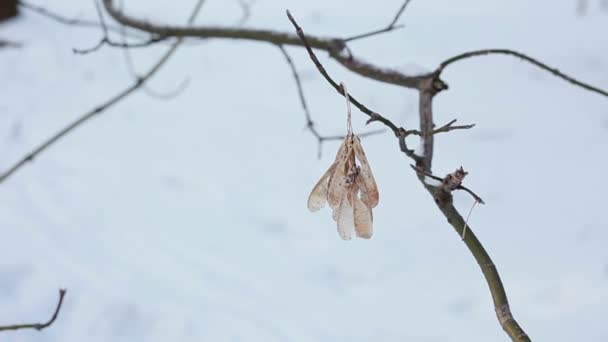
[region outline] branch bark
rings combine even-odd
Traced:
[[[0,326],[0,332],[3,331],[15,330],[30,329],[42,330],[52,325],[56,320],[58,316],[62,306],[65,295],[67,291],[66,289],[59,289],[59,297],[58,302],[54,311],[51,317],[47,322],[43,323],[19,324],[14,325]]]

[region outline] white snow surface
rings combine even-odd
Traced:
[[[316,140],[303,129],[305,122],[290,70],[276,48],[263,43],[213,40],[187,43],[150,84],[156,91],[170,91],[188,76],[192,81],[184,94],[165,102],[139,92],[87,123],[0,186],[0,324],[46,321],[55,305],[59,286],[69,290],[59,318],[49,330],[1,333],[0,342],[152,341],[508,341],[496,319],[489,290],[473,258],[425,192],[390,132],[362,141],[381,193],[371,240],[341,241],[327,210],[312,214],[306,209],[307,194],[333,158],[338,143],[325,143],[321,161],[316,158]],[[442,74],[450,89],[436,97],[434,107],[438,126],[458,117],[460,123],[477,123],[475,129],[437,135],[433,172],[442,176],[462,165],[470,173],[465,183],[488,203],[477,207],[469,223],[495,261],[508,293],[513,313],[534,341],[608,341],[608,228],[605,173],[608,165],[608,99],[582,90],[518,60],[500,55],[459,62]],[[608,89],[608,85],[608,14],[593,7],[585,17],[575,15],[575,1],[428,0],[412,2],[401,21],[407,25],[403,30],[350,44],[355,54],[380,65],[403,65],[409,61],[431,69],[446,58],[470,49],[501,47],[520,50],[595,85]],[[92,47],[102,35],[97,29],[67,27],[25,10],[21,18],[0,26],[0,37],[24,43],[21,49],[0,49],[0,167],[6,168],[43,139],[130,84],[121,50],[105,47],[92,55],[74,55],[71,48]],[[283,11],[288,7],[308,34],[346,36],[382,27],[392,18],[401,1],[258,1],[248,26],[292,31]],[[364,103],[407,128],[417,127],[417,93],[361,78],[319,53],[329,72]],[[342,134],[345,124],[344,103],[320,76],[302,48],[289,48],[301,73],[314,120],[324,134]],[[184,22],[193,2],[128,0],[125,6],[130,13],[170,23]],[[198,23],[231,24],[240,17],[238,1],[209,0]],[[93,1],[36,1],[69,17],[96,18]],[[146,70],[167,46],[133,51],[139,71]],[[465,193],[456,193],[456,206],[466,213],[473,200]],[[366,117],[353,112],[355,131],[364,132]]]

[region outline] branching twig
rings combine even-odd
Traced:
[[[70,26],[75,26],[93,28],[100,28],[100,24],[101,23],[89,20],[84,20],[72,18],[67,18],[51,11],[43,7],[31,4],[25,1],[19,0],[18,5],[26,9],[60,23]],[[107,26],[108,31],[118,32],[122,29],[112,26]],[[137,35],[129,31],[128,35],[136,37],[141,38],[140,35]]]
[[[445,178],[438,177],[429,172],[426,171],[419,167],[410,164],[410,165],[415,172],[421,173],[421,174],[439,182],[444,182]],[[481,197],[480,197],[471,190],[468,188],[462,185],[458,185],[455,189],[460,190],[462,190],[470,194],[475,200],[476,201],[482,204],[486,204],[485,203]]]
[[[290,68],[297,88],[299,98],[306,120],[306,127],[313,135],[317,139],[318,145],[318,156],[320,159],[322,152],[322,144],[326,141],[339,141],[344,139],[345,135],[326,136],[322,135],[317,129],[312,119],[303,90],[301,80],[294,63],[287,51],[282,45],[278,45],[279,48]],[[372,131],[366,132],[357,135],[360,137],[372,136],[373,135],[383,133],[385,130],[376,130]]]
[[[555,68],[551,67],[544,63],[536,59],[522,53],[513,50],[505,49],[485,49],[483,50],[469,51],[450,58],[441,63],[437,71],[439,73],[443,71],[449,65],[458,61],[470,58],[495,54],[510,55],[519,58],[532,64],[544,70],[549,72],[555,76],[564,80],[574,85],[595,93],[608,97],[608,91],[599,88],[578,80],[571,76],[565,74]]]
[[[64,297],[67,291],[66,289],[59,289],[59,298],[54,312],[51,317],[47,322],[43,323],[21,324],[12,325],[4,326],[0,326],[0,331],[16,330],[27,329],[31,329],[42,330],[48,327],[54,323],[57,318],[63,303]]]
[[[98,4],[97,0],[94,0],[96,10],[99,20],[100,26],[102,29],[102,36],[100,40],[93,46],[89,48],[81,49],[73,48],[73,52],[77,54],[86,54],[94,52],[98,50],[105,45],[121,48],[127,50],[131,48],[138,48],[147,47],[164,40],[168,39],[168,37],[153,37],[143,42],[131,43],[126,43],[126,33],[125,26],[122,26],[120,31],[123,38],[123,42],[115,42],[109,37],[108,32],[108,28],[106,24],[104,19],[103,14]]]
[[[22,167],[33,160],[39,154],[43,152],[58,141],[80,126],[117,103],[138,89],[161,68],[174,53],[182,42],[183,38],[179,38],[150,70],[140,78],[135,81],[135,83],[114,96],[105,102],[86,113],[56,133],[29,152],[25,156],[10,167],[0,175],[0,184]],[[199,0],[193,12],[190,17],[188,22],[192,23],[196,17],[205,0]]]
[[[153,98],[164,100],[168,100],[172,99],[176,97],[184,91],[189,86],[190,82],[190,78],[186,77],[173,91],[163,93],[155,90],[151,88],[148,84],[143,84],[141,89],[144,93]],[[125,59],[125,63],[128,71],[135,81],[141,78],[135,67],[129,46],[126,42],[126,37],[124,34],[124,26],[122,26],[123,30],[121,32],[122,37],[122,41],[125,46],[123,50],[123,55]]]
[[[478,264],[487,281],[493,300],[498,320],[504,331],[510,336],[513,341],[522,342],[530,342],[529,338],[525,332],[519,325],[511,313],[506,293],[498,272],[491,259],[480,242],[472,231],[462,239]],[[430,170],[433,146],[432,142],[434,134],[433,124],[432,99],[441,89],[446,89],[446,85],[439,79],[439,72],[425,76],[422,80],[419,89],[420,95],[421,137],[425,146],[425,155],[417,157],[405,144],[405,138],[410,132],[398,127],[395,133],[398,138],[401,149],[407,156],[415,160],[417,164],[423,165],[422,171]],[[442,191],[443,198],[436,198],[438,188],[424,182],[424,178],[420,177],[424,186],[434,197],[441,211],[460,236],[464,235],[465,222],[453,205],[450,192]],[[289,18],[296,29],[317,69],[333,87],[336,82],[331,79],[314,54],[302,31],[288,11]],[[450,183],[454,188],[450,190],[459,189],[465,190],[481,202],[481,198],[468,189],[459,184]],[[439,129],[444,131],[454,123],[453,121]],[[373,121],[379,114],[368,114]],[[338,87],[337,91],[342,94]]]
[[[405,0],[401,7],[399,9],[391,22],[387,27],[369,32],[353,36],[343,39],[344,42],[348,42],[361,39],[366,38],[380,34],[390,32],[404,27],[404,25],[398,25],[396,24],[400,17],[411,0]]]
[[[344,95],[342,89],[338,83],[332,79],[316,56],[303,31],[297,23],[289,11],[286,11],[287,15],[296,30],[298,35],[302,41],[311,59],[319,71],[323,76],[333,87],[339,94]],[[392,130],[396,135],[399,131],[399,128],[392,122],[381,115],[365,106],[353,97],[352,94],[349,94],[350,102],[362,112],[368,115],[371,119],[367,122],[377,121],[381,122]]]

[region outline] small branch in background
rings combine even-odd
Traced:
[[[66,289],[59,289],[59,298],[54,312],[51,317],[47,322],[43,323],[21,324],[12,325],[4,326],[0,326],[0,331],[18,330],[25,329],[31,329],[42,330],[49,327],[54,323],[58,316],[63,303],[64,298],[67,291]]]
[[[7,40],[0,38],[0,48],[14,48],[16,49],[22,47],[22,44],[20,43]]]
[[[577,6],[576,11],[578,15],[584,15],[587,11],[588,4],[588,0],[577,0]]]
[[[97,0],[94,0],[96,10],[99,20],[99,24],[102,29],[102,38],[93,46],[89,48],[81,49],[73,48],[73,52],[76,54],[86,54],[94,52],[98,50],[105,45],[121,48],[127,49],[132,48],[138,48],[147,47],[164,40],[169,37],[152,37],[147,40],[142,42],[132,43],[127,43],[125,38],[126,34],[126,31],[124,26],[121,27],[120,32],[123,37],[123,42],[118,42],[112,41],[108,33],[108,28],[105,22],[103,14],[98,4]]]
[[[319,71],[323,76],[334,88],[338,93],[344,96],[343,90],[338,83],[331,78],[313,51],[301,27],[297,23],[289,11],[288,9],[286,12],[289,19],[296,30],[298,35],[302,41],[311,59]],[[375,112],[368,108],[353,97],[352,94],[349,94],[350,102],[362,112],[366,114],[370,117],[369,123],[375,121],[379,121],[391,129],[396,135],[399,131],[399,128],[392,122],[376,112]]]
[[[438,74],[442,72],[449,65],[462,60],[476,57],[497,54],[507,55],[517,57],[538,67],[574,85],[595,93],[608,97],[608,91],[595,87],[563,73],[557,69],[553,68],[542,62],[525,54],[513,50],[505,49],[485,49],[483,50],[476,50],[463,53],[450,58],[442,62],[436,72]]]
[[[46,150],[67,135],[82,125],[122,100],[140,88],[164,65],[175,52],[183,40],[183,38],[178,38],[177,40],[164,55],[160,58],[156,64],[152,66],[146,74],[136,80],[133,84],[95,108],[85,113],[81,116],[50,137],[25,155],[25,156],[10,167],[0,175],[0,183],[2,183],[22,167],[33,160],[37,156]],[[199,0],[188,21],[190,25],[195,19],[205,0]]]
[[[236,25],[238,26],[242,26],[243,25],[248,21],[251,16],[251,8],[255,1],[253,0],[248,0],[250,1],[244,0],[238,0],[238,2],[242,10],[242,15],[240,19],[238,21]]]
[[[442,194],[439,194],[440,199],[443,198],[443,193],[450,193],[455,190],[462,190],[470,194],[476,201],[482,204],[486,204],[478,195],[468,188],[462,185],[462,181],[468,173],[461,168],[443,178],[434,175],[426,171],[421,168],[414,165],[410,165],[415,171],[423,175],[428,177],[441,183],[441,186],[437,187],[437,191],[441,190]]]
[[[119,48],[141,48],[148,47],[152,45],[163,41],[168,39],[168,37],[154,37],[144,41],[135,43],[121,43],[113,41],[108,37],[102,37],[98,43],[91,47],[82,49],[74,48],[72,49],[73,53],[82,55],[94,52],[98,50],[105,45],[112,47]]]
[[[475,124],[459,125],[454,125],[455,122],[457,122],[457,119],[452,120],[446,124],[436,129],[434,129],[429,133],[432,135],[449,132],[455,130],[461,130],[470,129],[476,126]],[[412,135],[423,136],[423,134],[420,130],[412,129],[413,130],[409,130],[405,131],[406,135]]]
[[[50,11],[43,7],[31,4],[25,1],[19,0],[18,3],[19,6],[28,10],[48,18],[54,21],[70,26],[75,26],[91,28],[100,28],[101,23],[93,21],[88,20],[84,20],[72,18],[68,18],[54,12]],[[107,26],[108,30],[116,33],[120,31],[120,28],[112,26]],[[128,35],[138,38],[143,38],[139,35],[135,34],[132,32],[128,32]]]
[[[446,124],[432,131],[432,134],[435,134],[447,132],[454,130],[465,129],[470,129],[476,126],[474,125],[476,124],[460,125],[455,126],[452,124],[456,123],[457,119],[453,119],[453,120]]]
[[[178,96],[186,90],[190,83],[190,78],[186,77],[174,90],[167,92],[160,92],[153,89],[147,84],[142,84],[142,91],[147,95],[153,98],[164,100],[169,100],[174,98]],[[130,49],[127,45],[126,39],[126,35],[124,33],[126,27],[122,26],[121,34],[122,38],[122,43],[124,44],[123,55],[125,59],[127,70],[134,80],[137,80],[141,78],[141,75],[136,71],[135,64],[132,57]]]
[[[313,135],[317,139],[318,145],[318,158],[321,158],[322,152],[322,144],[326,141],[340,141],[344,139],[345,135],[327,136],[323,136],[317,129],[311,115],[303,90],[303,88],[300,77],[293,61],[283,45],[277,45],[290,68],[296,85],[300,101],[306,120],[306,127]],[[360,137],[364,137],[379,134],[384,132],[384,130],[376,130],[368,132],[357,135]]]
[[[411,0],[405,0],[397,12],[393,19],[387,27],[369,32],[353,36],[343,39],[344,42],[348,42],[361,39],[366,38],[380,34],[390,32],[404,27],[404,25],[400,25],[396,24],[399,19],[407,6]]]

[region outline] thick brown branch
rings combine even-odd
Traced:
[[[466,223],[462,216],[458,212],[451,202],[439,206],[439,208],[460,237],[464,236],[463,241],[475,259],[483,274],[490,290],[498,321],[503,329],[512,340],[516,342],[530,342],[531,340],[512,315],[506,292],[497,269],[492,260],[481,243],[474,234],[470,224]],[[426,185],[427,190],[432,193],[434,191],[432,187]],[[466,235],[464,234],[465,224],[467,227],[467,231]]]
[[[303,42],[297,35],[269,30],[227,27],[204,27],[159,25],[129,16],[114,7],[112,0],[103,0],[105,8],[112,18],[125,26],[147,32],[157,36],[164,37],[168,36],[179,37],[214,38],[249,40],[272,43],[276,45],[285,45],[304,46]],[[357,59],[352,55],[344,53],[345,45],[340,38],[324,38],[313,36],[307,36],[308,43],[311,48],[327,51],[331,57],[348,69],[358,74],[378,81],[416,89],[423,76],[410,76],[393,69],[384,69]]]
[[[563,73],[556,68],[551,67],[544,63],[536,59],[522,53],[513,50],[505,49],[486,49],[480,50],[466,52],[450,58],[441,63],[437,71],[439,73],[445,69],[449,65],[462,60],[476,57],[497,54],[508,55],[516,57],[528,62],[574,85],[595,93],[608,97],[608,91],[599,88],[588,84]]]
[[[419,174],[419,178],[425,188],[435,200],[438,207],[462,239],[481,269],[490,290],[498,320],[502,328],[514,342],[527,342],[531,340],[511,314],[506,293],[497,269],[481,243],[477,238],[470,227],[458,212],[453,205],[452,192],[446,191],[437,192],[437,187],[425,183],[424,175],[432,174],[431,169],[434,145],[433,122],[433,99],[436,94],[448,87],[439,78],[442,68],[441,66],[434,74],[423,83],[420,89],[420,101],[419,108],[421,137],[423,145],[424,154],[422,163],[417,163]],[[466,237],[464,233],[465,225],[468,227]],[[473,192],[469,190],[470,194],[478,198]],[[456,189],[463,186],[458,184]]]
[[[64,297],[67,291],[66,289],[59,289],[59,297],[58,302],[54,311],[51,317],[47,322],[43,323],[20,324],[4,326],[0,326],[0,331],[16,330],[27,329],[31,329],[42,330],[48,327],[54,323],[58,316],[63,303]]]

